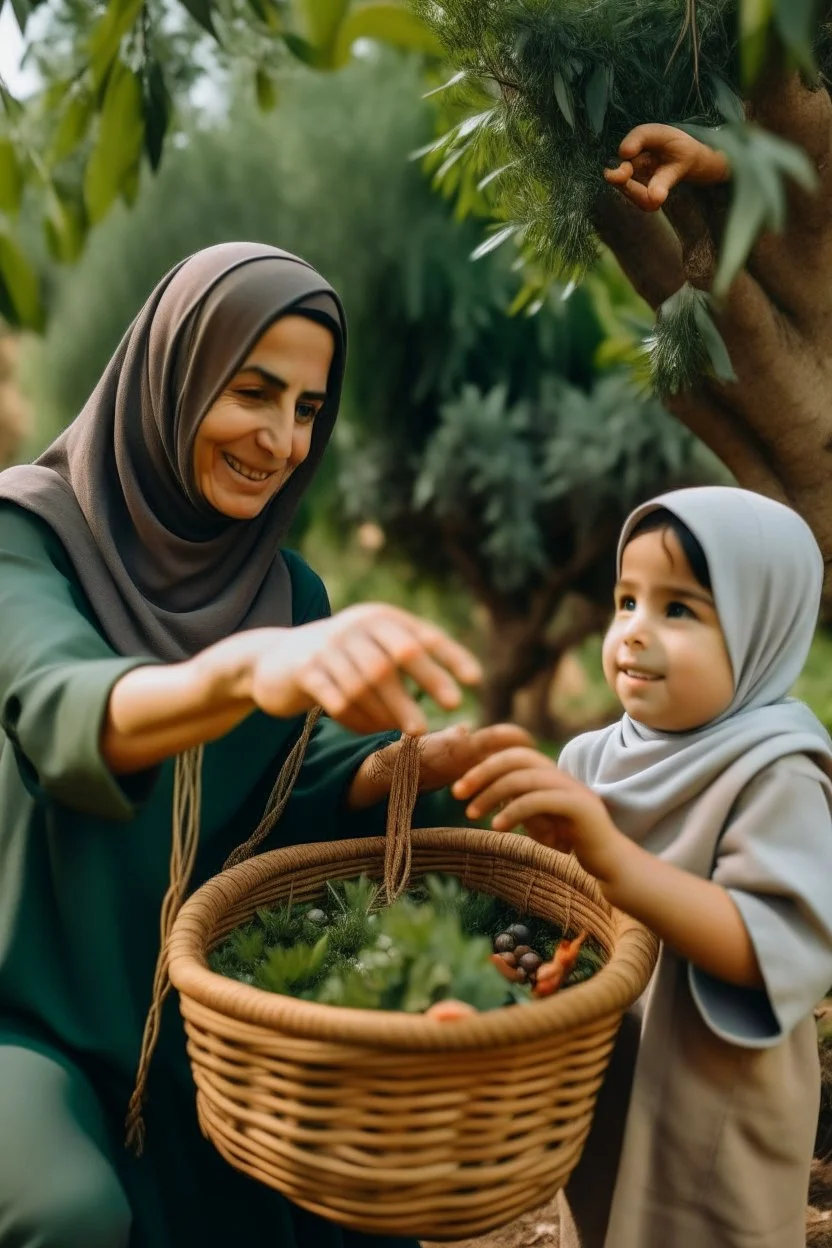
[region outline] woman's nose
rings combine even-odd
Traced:
[[[269,455],[277,459],[289,459],[291,455],[294,429],[294,417],[282,412],[273,411],[270,414],[269,419],[260,427],[255,435],[255,441],[259,448]]]

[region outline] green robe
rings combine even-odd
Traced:
[[[282,1248],[354,1248],[361,1244],[406,1243],[345,1232],[295,1208],[276,1193],[232,1169],[200,1135],[177,1000],[169,997],[148,1088],[146,1152],[138,1160],[123,1146],[124,1118],[133,1083],[158,950],[160,906],[169,878],[173,763],[121,780],[109,773],[100,756],[99,736],[109,692],[124,672],[149,660],[118,656],[105,639],[61,545],[47,525],[11,504],[0,504],[0,1133],[0,1248],[224,1248],[252,1244]],[[256,826],[280,766],[299,734],[301,719],[279,720],[255,713],[205,751],[201,841],[191,887],[206,881]],[[355,737],[326,719],[317,728],[288,808],[262,848],[383,830],[384,808],[350,815],[342,807],[345,790],[360,762],[386,738]],[[293,588],[293,624],[299,625],[330,613],[324,585],[300,557],[286,552]]]

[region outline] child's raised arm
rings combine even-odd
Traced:
[[[763,982],[753,945],[739,910],[727,890],[712,881],[704,880],[659,859],[626,837],[614,824],[602,800],[593,791],[559,769],[549,758],[534,749],[519,747],[498,752],[466,773],[451,789],[455,797],[468,801],[467,817],[477,819],[502,806],[491,822],[496,831],[509,831],[523,825],[534,838],[556,849],[573,850],[580,864],[596,878],[610,903],[645,924],[680,955],[715,978],[744,987],[762,987]]]
[[[682,181],[703,185],[724,182],[730,177],[730,169],[724,154],[715,151],[678,128],[658,123],[637,126],[626,135],[619,148],[621,162],[617,168],[604,170],[606,180],[616,186],[635,204],[645,211],[657,211],[662,207],[671,189]]]

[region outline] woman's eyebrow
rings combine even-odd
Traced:
[[[238,370],[237,376],[247,373],[254,373],[261,377],[265,383],[280,389],[288,389],[288,383],[278,375],[257,364],[246,364]],[[304,391],[302,398],[325,401],[327,397],[326,391]]]

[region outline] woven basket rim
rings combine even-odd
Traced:
[[[291,871],[328,862],[342,862],[384,856],[385,837],[361,838],[288,846],[265,852],[208,880],[184,904],[175,922],[168,945],[169,980],[180,994],[231,1020],[298,1038],[339,1044],[350,1043],[409,1051],[449,1051],[507,1046],[561,1033],[623,1011],[641,995],[651,977],[659,942],[643,925],[609,905],[595,880],[573,858],[535,843],[530,837],[512,836],[471,828],[433,828],[412,830],[412,849],[446,849],[480,857],[501,858],[565,882],[610,916],[615,944],[609,961],[590,979],[548,999],[515,1009],[483,1012],[449,1023],[398,1011],[366,1010],[311,1002],[271,992],[230,979],[209,969],[206,955],[207,941],[223,916],[256,888],[276,876],[287,878]]]

